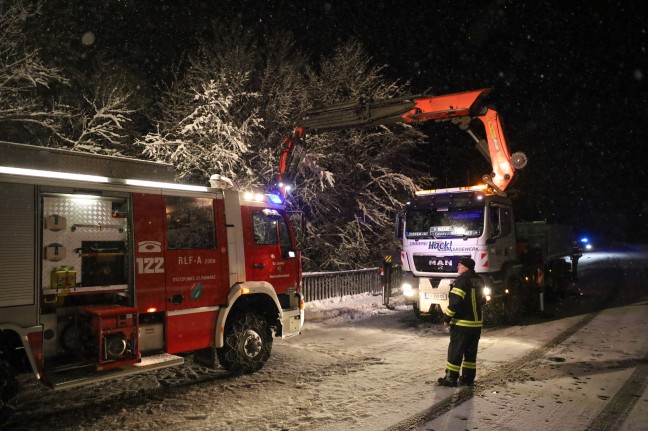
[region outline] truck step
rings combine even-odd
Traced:
[[[96,366],[92,365],[59,371],[43,377],[43,382],[55,390],[62,390],[85,385],[91,383],[95,383],[120,377],[138,374],[164,368],[180,365],[184,363],[184,358],[179,356],[164,353],[142,358],[141,362],[121,368],[117,368],[100,372],[96,371]]]

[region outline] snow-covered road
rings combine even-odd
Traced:
[[[27,383],[19,399],[18,413],[8,429],[19,430],[292,430],[491,430],[611,429],[617,424],[624,430],[642,429],[648,421],[648,336],[648,302],[641,300],[648,280],[639,280],[646,271],[646,255],[634,252],[613,257],[592,253],[583,257],[581,285],[620,290],[633,289],[632,304],[620,303],[602,310],[542,320],[538,323],[484,330],[480,344],[477,388],[441,388],[432,383],[444,372],[448,335],[441,326],[417,320],[397,296],[394,311],[383,308],[381,297],[367,295],[308,303],[307,322],[302,335],[288,340],[275,340],[272,357],[260,373],[232,378],[225,373],[193,364],[189,357],[183,366],[91,386],[54,393],[34,383]],[[614,269],[602,277],[595,267]]]

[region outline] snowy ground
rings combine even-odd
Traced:
[[[25,380],[14,422],[6,429],[17,430],[303,430],[529,430],[644,429],[648,421],[648,301],[648,254],[643,250],[624,251],[587,253],[581,261],[581,290],[586,294],[556,308],[550,317],[519,326],[484,330],[480,344],[478,384],[475,388],[440,388],[433,383],[443,373],[448,337],[443,326],[417,320],[399,296],[392,299],[393,311],[384,307],[380,296],[363,295],[308,303],[303,335],[286,340],[275,340],[272,357],[260,373],[234,378],[219,370],[213,370],[193,364],[189,357],[183,366],[87,387],[56,392]],[[592,311],[583,298],[611,290],[617,293],[607,309]]]

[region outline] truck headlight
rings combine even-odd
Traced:
[[[492,295],[492,291],[491,288],[487,287],[485,287],[482,289],[482,293],[483,297],[487,300],[485,301],[488,302],[492,299],[491,293]]]
[[[401,286],[402,292],[404,296],[409,297],[413,297],[414,295],[414,291],[413,286],[409,283],[403,283]]]

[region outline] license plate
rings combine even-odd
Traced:
[[[440,300],[447,300],[447,296],[446,294],[430,293],[424,293],[424,297],[425,299]]]

